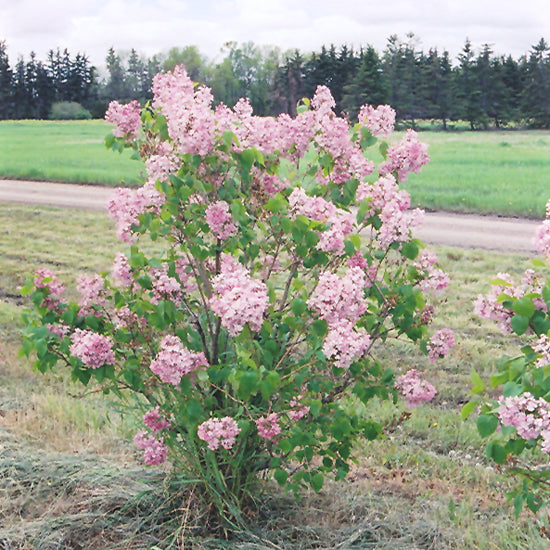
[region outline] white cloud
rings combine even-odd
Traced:
[[[305,53],[318,49],[324,44],[359,46],[371,44],[381,51],[392,33],[404,38],[407,32],[415,32],[424,48],[437,47],[441,50],[448,49],[453,57],[460,51],[467,36],[478,49],[483,43],[491,43],[497,53],[509,53],[517,57],[524,53],[544,35],[550,40],[550,2],[546,0],[525,0],[520,3],[515,0],[437,0],[387,0],[381,4],[378,0],[238,0],[99,0],[92,2],[85,0],[19,0],[0,3],[0,40],[5,38],[12,63],[19,54],[27,56],[33,49],[42,60],[49,49],[68,48],[71,53],[82,52],[88,54],[93,63],[102,65],[109,46],[128,50],[133,47],[149,56],[174,46],[197,45],[202,52],[212,59],[219,55],[221,45],[230,40],[239,42],[252,41],[259,45],[275,45],[284,50],[298,48]]]

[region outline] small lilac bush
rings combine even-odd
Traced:
[[[476,313],[482,318],[494,321],[504,334],[514,334],[522,339],[521,353],[515,357],[503,357],[498,364],[498,371],[490,380],[491,389],[501,388],[501,395],[495,399],[485,399],[485,384],[476,372],[471,373],[474,384],[472,392],[473,399],[463,407],[463,416],[468,417],[478,406],[481,410],[477,420],[478,432],[485,437],[491,437],[486,450],[488,457],[523,479],[523,487],[510,493],[517,512],[526,504],[534,513],[548,502],[550,482],[550,470],[545,463],[550,452],[550,337],[550,288],[543,274],[528,268],[518,282],[508,273],[499,273],[492,282],[492,288],[487,294],[478,296],[474,306]],[[547,219],[537,228],[534,240],[535,248],[546,260],[550,260],[550,201],[547,206]],[[535,267],[544,267],[545,261],[538,259],[533,262]]]
[[[35,307],[28,312],[24,351],[37,354],[37,369],[45,371],[61,361],[82,384],[94,382],[118,396],[143,418],[134,442],[148,465],[169,461],[174,472],[185,471],[203,487],[201,492],[221,517],[237,522],[244,507],[251,505],[260,477],[269,471],[280,485],[297,493],[304,486],[319,491],[325,478],[344,479],[356,438],[376,439],[383,431],[375,418],[359,416],[351,404],[377,398],[396,402],[399,392],[414,406],[435,396],[435,389],[414,370],[406,374],[406,358],[395,359],[402,374],[396,383],[394,370],[376,360],[377,351],[390,338],[409,338],[434,360],[445,355],[455,342],[447,329],[428,336],[435,298],[449,282],[434,258],[411,233],[421,224],[423,212],[410,207],[410,197],[398,184],[429,161],[426,148],[410,130],[392,147],[378,138],[391,135],[395,114],[388,106],[362,108],[357,125],[333,114],[334,102],[327,87],[319,87],[311,102],[303,100],[297,117],[260,118],[253,115],[248,100],[241,100],[231,109],[222,104],[213,109],[210,89],[194,85],[180,66],[171,73],[156,75],[153,86],[154,100],[141,111],[137,102],[124,106],[112,102],[106,117],[116,127],[107,144],[115,150],[132,146],[145,161],[147,180],[139,190],[118,189],[107,206],[120,238],[128,244],[128,253],[115,256],[111,274],[84,275],[78,279],[79,302],[65,301],[64,288],[53,273],[41,269],[25,288]],[[138,246],[146,237],[154,242],[159,254],[148,258]],[[368,153],[369,147],[381,161],[377,168]]]

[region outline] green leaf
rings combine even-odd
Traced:
[[[473,401],[467,403],[462,407],[461,412],[461,418],[464,420],[468,418],[474,411],[478,405],[480,403]]]
[[[485,384],[484,382],[475,370],[476,369],[472,369],[470,376],[471,381],[473,386],[471,392],[472,394],[476,394],[481,393],[483,392],[485,388]]]
[[[409,241],[411,242],[406,242],[402,244],[401,250],[401,254],[407,258],[407,259],[414,260],[418,257],[419,249],[418,244],[413,241]]]
[[[477,427],[479,434],[483,437],[487,437],[494,433],[498,425],[498,420],[495,416],[485,415],[480,415],[477,420]]]
[[[529,326],[529,318],[521,315],[515,315],[511,320],[511,326],[514,332],[518,335],[524,334]]]
[[[533,303],[533,299],[528,297],[524,297],[515,301],[511,309],[518,315],[530,318],[532,316],[536,309]]]
[[[285,485],[288,478],[288,473],[284,470],[280,469],[276,469],[274,473],[274,477],[277,482],[280,486],[284,486]]]
[[[311,477],[311,481],[310,482],[311,486],[315,492],[319,492],[322,489],[324,480],[324,476],[319,472],[317,472]]]
[[[299,316],[304,313],[307,309],[307,304],[304,300],[297,298],[292,301],[291,308],[294,315],[298,317]]]
[[[248,400],[252,394],[258,390],[258,373],[254,371],[248,371],[241,374],[239,381],[239,386],[238,393],[240,398],[244,401]]]
[[[489,442],[486,448],[486,456],[491,459],[497,464],[501,465],[505,463],[507,459],[508,454],[504,447],[498,444],[493,442]]]

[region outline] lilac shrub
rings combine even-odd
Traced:
[[[467,416],[480,406],[480,414],[477,420],[478,430],[483,437],[491,437],[487,446],[487,455],[497,463],[504,466],[523,480],[523,487],[510,493],[518,514],[525,503],[534,513],[549,501],[550,470],[545,464],[550,454],[550,337],[550,288],[543,274],[527,268],[520,280],[516,280],[508,273],[498,273],[489,292],[478,297],[473,306],[478,316],[495,322],[503,334],[513,334],[522,340],[521,354],[513,358],[503,357],[498,364],[498,371],[490,380],[491,388],[501,388],[502,395],[494,400],[484,398],[485,384],[475,372],[472,376],[475,383],[472,400],[464,406],[463,417]],[[547,219],[536,229],[534,241],[536,251],[545,256],[546,261],[550,260],[550,200],[546,207]],[[538,258],[533,264],[541,268],[546,263]]]
[[[391,147],[377,139],[392,134],[395,112],[387,106],[364,107],[355,126],[333,113],[334,101],[327,87],[319,87],[311,102],[304,99],[297,116],[255,117],[247,100],[241,100],[231,109],[222,104],[213,109],[210,89],[194,85],[182,67],[154,77],[154,100],[145,107],[112,103],[106,116],[116,127],[107,144],[116,149],[134,147],[145,161],[147,178],[142,188],[117,190],[107,205],[120,239],[128,243],[128,254],[117,253],[110,274],[84,275],[78,279],[79,302],[66,302],[63,287],[52,273],[41,270],[24,291],[31,295],[35,310],[27,314],[26,353],[37,352],[37,367],[43,372],[61,360],[84,385],[93,380],[124,400],[131,396],[142,421],[134,442],[148,465],[168,461],[175,472],[186,471],[203,484],[202,492],[221,516],[237,521],[243,507],[249,506],[262,472],[271,472],[280,485],[297,492],[306,485],[320,491],[324,478],[344,479],[355,441],[362,436],[372,440],[382,434],[382,426],[373,418],[350,413],[349,401],[368,403],[372,398],[396,400],[401,393],[412,407],[435,396],[435,389],[414,370],[396,380],[392,365],[384,366],[375,357],[388,338],[408,338],[433,360],[445,355],[454,344],[451,332],[442,329],[430,339],[428,329],[437,295],[449,282],[434,258],[411,233],[422,221],[422,210],[410,209],[410,196],[397,184],[428,162],[427,150],[412,130]],[[154,241],[159,254],[148,258],[139,247],[145,238]],[[368,152],[375,145],[384,159],[377,169]]]

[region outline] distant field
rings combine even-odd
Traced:
[[[421,139],[429,144],[430,162],[419,175],[412,175],[404,186],[411,193],[414,204],[430,209],[542,218],[546,202],[550,195],[550,131],[434,132],[421,132]],[[120,155],[106,149],[102,141],[111,128],[104,121],[57,121],[0,121],[0,178],[43,180],[112,185],[132,185],[138,183],[144,166],[139,161],[131,160],[129,150]]]
[[[486,213],[539,218],[544,216],[545,205],[550,196],[550,131],[494,131],[490,132],[462,132],[458,133],[426,132],[420,133],[421,140],[428,143],[431,162],[417,175],[412,175],[404,187],[411,193],[414,203],[430,209]]]
[[[111,185],[132,185],[138,183],[143,165],[138,161],[130,159],[130,150],[125,151],[120,155],[106,149],[104,139],[112,126],[101,120],[87,121],[0,121],[0,178],[40,180]]]

